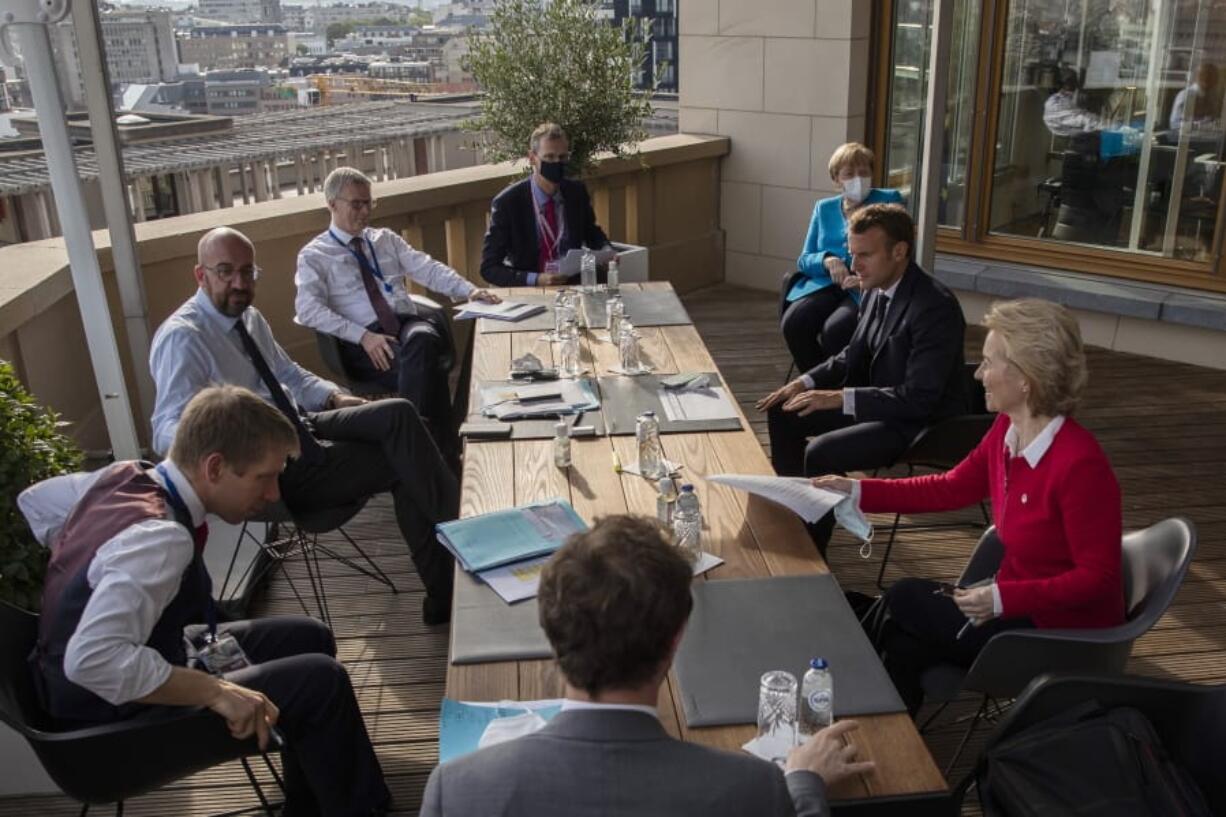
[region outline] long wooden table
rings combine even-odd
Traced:
[[[615,449],[625,464],[638,459],[633,435],[572,440],[573,466],[563,471],[553,465],[551,440],[467,441],[464,460],[461,516],[470,516],[556,496],[567,497],[580,515],[591,523],[598,516],[622,513],[655,515],[655,487],[635,475],[614,473],[611,454]],[[726,561],[704,577],[722,579],[828,572],[797,516],[764,500],[696,479],[704,520],[703,547]],[[832,800],[852,800],[944,791],[947,785],[910,718],[904,714],[864,716],[852,737],[861,758],[876,761],[876,770],[834,786]],[[447,667],[446,695],[457,700],[528,700],[560,697],[563,686],[554,661],[533,660]],[[662,435],[666,457],[687,467],[682,475],[728,472],[772,475],[773,469],[746,422],[742,430]],[[540,331],[474,334],[471,406],[480,405],[475,390],[481,380],[506,379],[512,358],[532,351],[549,366],[555,352]],[[644,359],[657,372],[718,371],[695,327],[639,327]],[[736,750],[755,735],[754,725],[688,728],[683,719],[676,679],[671,674],[658,702],[661,719],[668,732],[679,739]],[[590,371],[603,375],[619,358],[603,329],[583,333],[583,362]],[[668,290],[665,281],[623,286]],[[504,298],[541,289],[501,290]]]

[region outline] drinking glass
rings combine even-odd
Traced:
[[[758,741],[771,751],[773,761],[785,759],[788,752],[795,744],[797,718],[798,684],[796,677],[789,672],[776,670],[765,673],[760,682],[757,728]]]

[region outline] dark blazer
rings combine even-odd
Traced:
[[[499,193],[492,201],[490,222],[484,237],[481,268],[482,277],[494,286],[522,286],[527,284],[527,274],[538,272],[540,252],[534,202],[530,177],[512,184]],[[558,253],[563,257],[567,251],[585,246],[592,249],[603,248],[609,241],[597,223],[588,192],[582,182],[563,178],[561,189],[563,201],[564,229]]]
[[[856,422],[879,421],[894,422],[908,431],[916,431],[936,419],[964,414],[970,409],[965,387],[964,350],[965,322],[958,301],[951,291],[912,262],[905,272],[886,313],[884,339],[875,353],[870,348],[868,318],[883,293],[875,289],[861,304],[860,319],[848,345],[842,351],[807,372],[817,389],[855,388]]]
[[[435,768],[428,780],[420,813],[421,817],[468,817],[472,815],[531,815],[535,817],[604,817],[612,814],[639,817],[740,817],[744,815],[821,817],[828,814],[823,780],[812,772],[795,772],[785,777],[777,766],[749,755],[718,750],[672,739],[655,717],[635,711],[575,710],[558,713],[541,731],[461,757]]]

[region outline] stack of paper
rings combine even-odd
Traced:
[[[692,421],[734,419],[738,418],[737,410],[723,386],[699,388],[664,388],[659,390],[658,395],[666,416],[671,421]]]
[[[517,321],[546,311],[546,305],[539,303],[535,303],[505,300],[496,304],[492,304],[476,301],[467,302],[456,307],[455,320],[460,320],[484,317],[496,320],[511,321]]]
[[[726,485],[757,495],[787,507],[808,523],[815,523],[837,505],[847,499],[847,495],[814,487],[809,479],[801,477],[778,477],[751,475],[718,474],[706,477],[708,481]]]
[[[547,558],[573,534],[587,530],[587,526],[568,502],[562,499],[546,501],[439,524],[436,528],[438,539],[454,556],[463,569],[485,581],[508,603],[536,596],[540,570]]]
[[[597,409],[599,404],[589,382],[577,379],[552,381],[530,384],[510,384],[488,385],[481,388],[482,414],[505,421],[565,415]]]

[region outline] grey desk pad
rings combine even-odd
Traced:
[[[538,622],[538,606],[535,598],[509,605],[484,583],[461,570],[457,570],[454,591],[454,604],[450,635],[450,663],[455,664],[470,664],[552,657],[552,651],[545,635]]]
[[[655,412],[660,424],[661,434],[731,430],[739,430],[743,427],[739,418],[708,420],[690,420],[678,421],[669,419],[659,398],[660,380],[671,375],[648,374],[637,376],[603,376],[598,378],[600,397],[602,401],[603,419],[609,425],[611,435],[634,435],[637,416],[644,411],[651,410]],[[728,392],[728,399],[735,402],[735,397],[720,375],[714,372],[706,372],[711,387],[723,385]]]
[[[810,658],[820,656],[828,659],[833,673],[834,712],[837,717],[902,712],[906,709],[833,576],[825,575],[697,582],[693,588],[694,608],[674,664],[687,725],[691,727],[756,723],[760,676],[769,670],[784,669],[801,679]]]
[[[740,419],[674,421],[668,418],[659,399],[660,379],[671,375],[650,374],[632,377],[620,375],[600,376],[597,380],[596,392],[601,404],[599,409],[584,412],[577,424],[594,426],[596,436],[622,436],[635,434],[637,416],[644,411],[653,410],[659,420],[661,434],[735,430],[743,428]],[[511,440],[544,439],[555,437],[556,418],[509,421],[512,428]],[[493,418],[485,417],[478,410],[468,416],[467,421],[484,423],[499,422]],[[717,373],[707,372],[711,386],[726,385]],[[495,383],[511,386],[517,385],[516,381],[482,381],[480,385],[485,386]],[[736,400],[729,392],[729,400]],[[573,422],[573,418],[567,418],[566,422]]]
[[[474,438],[474,443],[486,440],[517,440],[550,439],[555,436],[558,418],[547,418],[543,419],[527,419],[508,421],[513,430],[510,437]],[[561,418],[567,423],[594,427],[596,436],[603,436],[605,432],[603,407],[584,412],[577,422],[573,414]],[[488,424],[496,424],[500,422],[495,418],[482,415],[479,406],[467,416],[466,422]],[[481,381],[479,386],[505,385],[509,388],[526,385],[526,382],[507,380],[505,381]],[[598,385],[593,383],[592,389],[599,396]],[[634,433],[633,424],[628,433]],[[591,377],[583,378],[591,383]]]
[[[692,321],[675,292],[670,290],[651,291],[622,289],[621,294],[629,320],[637,327],[683,325],[691,325]],[[498,333],[528,331],[550,331],[554,329],[553,305],[554,293],[518,295],[514,296],[510,300],[544,303],[549,307],[545,312],[514,322],[480,318],[478,329],[481,333]],[[589,328],[607,329],[606,314],[606,294],[598,293],[585,296],[586,312]]]

